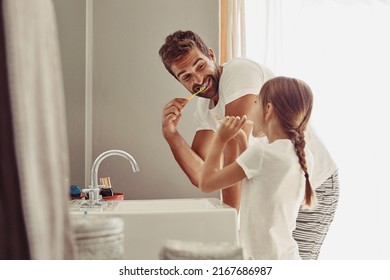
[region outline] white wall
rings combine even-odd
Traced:
[[[173,98],[188,95],[186,91],[165,69],[157,53],[166,36],[177,30],[192,30],[198,33],[213,50],[218,53],[218,0],[166,0],[162,1],[148,0],[93,0],[93,78],[92,115],[93,119],[92,134],[92,159],[84,159],[85,149],[90,143],[85,144],[85,41],[86,1],[54,0],[58,18],[67,102],[68,126],[71,155],[71,176],[70,183],[84,185],[84,162],[92,161],[101,153],[110,149],[122,149],[134,156],[142,171],[133,174],[129,163],[122,157],[109,157],[102,162],[99,169],[99,177],[109,176],[115,191],[124,193],[126,199],[177,198],[188,197],[219,197],[218,193],[204,195],[191,184],[175,161],[161,133],[161,115],[163,106]],[[194,133],[192,119],[195,101],[187,106],[179,129],[190,145]],[[85,176],[88,183],[90,174],[88,169]]]
[[[70,160],[71,164],[70,169],[71,178],[69,180],[69,184],[79,184],[84,185],[84,169],[85,161],[84,157],[85,149],[85,84],[85,65],[86,61],[85,52],[85,44],[86,28],[85,24],[86,18],[86,0],[53,0],[57,21],[62,64],[65,96],[67,119],[68,141],[70,153]]]

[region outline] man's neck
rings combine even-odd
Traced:
[[[217,104],[219,100],[219,94],[220,96],[219,89],[220,88],[218,85],[218,90],[217,95],[214,96],[210,101],[210,109],[215,107]],[[219,81],[217,82],[220,82],[220,78],[222,74],[223,70],[223,68],[220,64],[218,67],[219,67]]]

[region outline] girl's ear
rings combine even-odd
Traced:
[[[273,107],[271,103],[267,103],[267,105],[266,105],[264,114],[265,116],[265,120],[270,120],[268,119],[272,118],[273,114]]]

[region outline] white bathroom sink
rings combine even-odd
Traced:
[[[159,252],[167,240],[175,240],[205,242],[227,242],[238,244],[237,213],[235,209],[224,204],[219,200],[215,198],[201,198],[197,199],[167,199],[145,200],[129,200],[117,201],[119,204],[110,211],[105,211],[101,212],[95,211],[88,212],[88,214],[95,215],[114,215],[122,217],[124,221],[124,259],[154,260],[159,258]],[[85,211],[71,211],[71,214],[80,214],[85,213]]]
[[[119,201],[118,205],[115,210],[116,212],[131,211],[164,211],[183,210],[181,211],[195,210],[220,209],[225,207],[228,208],[228,205],[222,205],[220,200],[216,199],[161,199],[157,200],[131,200]]]

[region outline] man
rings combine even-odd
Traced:
[[[196,132],[191,148],[176,129],[181,117],[181,112],[189,100],[182,98],[175,98],[164,107],[163,114],[163,135],[169,145],[176,160],[193,184],[198,187],[198,176],[210,142],[218,125],[218,121],[226,115],[239,116],[246,115],[251,120],[251,108],[259,89],[266,80],[273,77],[271,71],[249,60],[243,59],[237,59],[223,66],[218,65],[213,50],[208,48],[197,34],[190,31],[179,31],[166,38],[166,42],[161,48],[159,52],[165,66],[170,73],[187,89],[191,92],[195,92],[205,85],[205,89],[197,95],[199,97],[195,118]],[[240,186],[236,185],[222,191],[223,202],[239,210]],[[229,143],[224,153],[223,164],[228,164],[235,160],[239,153],[238,138]],[[251,127],[248,123],[243,129],[248,137]]]
[[[247,116],[250,121],[252,117],[251,108],[260,89],[265,82],[274,77],[273,73],[265,67],[245,58],[236,58],[223,65],[218,64],[213,50],[207,47],[200,37],[192,31],[178,31],[166,37],[165,44],[159,49],[159,54],[166,68],[187,90],[194,93],[204,88],[198,95],[197,106],[194,118],[196,131],[191,147],[186,142],[177,130],[177,126],[180,121],[182,111],[188,102],[186,98],[175,98],[164,107],[162,115],[162,132],[176,160],[194,186],[198,187],[199,181],[198,177],[211,141],[220,120],[227,116]],[[327,179],[327,187],[333,190],[331,203],[326,203],[324,211],[320,216],[316,214],[315,221],[311,221],[311,212],[300,211],[297,222],[297,229],[293,234],[299,245],[301,257],[305,259],[317,258],[319,250],[333,217],[337,203],[338,189],[337,168],[329,154],[315,134],[310,131],[308,137],[315,161],[327,163],[324,167],[320,167],[315,170],[315,175],[313,187],[318,187]],[[223,154],[222,164],[226,165],[233,162],[244,149],[251,130],[250,124],[246,124],[243,128],[246,138],[241,134],[229,142]],[[239,210],[240,194],[240,184],[222,190],[222,196],[223,202]],[[325,191],[319,188],[321,194],[330,197]],[[320,196],[320,207],[323,200]]]

